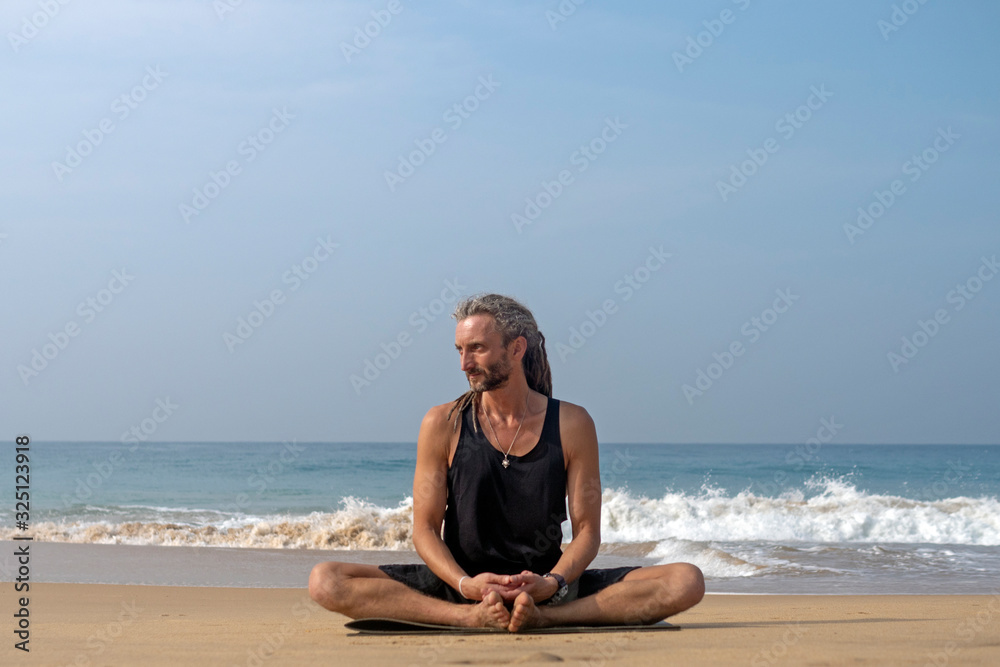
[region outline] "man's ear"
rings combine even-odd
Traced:
[[[511,354],[513,358],[519,361],[525,356],[527,348],[527,342],[525,336],[519,336],[511,342]]]

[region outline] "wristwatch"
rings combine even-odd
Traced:
[[[556,581],[559,587],[554,595],[552,595],[550,599],[552,604],[558,604],[567,594],[569,589],[565,578],[558,574],[550,572],[543,575],[543,577],[551,577]]]

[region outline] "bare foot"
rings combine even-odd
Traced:
[[[496,591],[490,591],[478,605],[469,605],[470,613],[468,620],[468,627],[482,627],[500,629],[507,629],[510,622],[510,614],[504,604],[502,599]]]
[[[543,623],[542,615],[539,609],[535,604],[531,595],[526,592],[521,592],[515,600],[512,613],[507,628],[509,632],[516,632],[535,627],[540,627]]]

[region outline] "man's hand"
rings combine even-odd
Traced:
[[[537,604],[553,596],[559,590],[559,584],[554,578],[542,576],[524,569],[520,574],[509,576],[509,583],[505,591],[500,593],[505,601],[512,601],[522,592],[527,592]]]
[[[465,578],[461,583],[460,593],[468,599],[481,600],[491,591],[495,591],[507,602],[513,576],[485,572],[472,577]],[[516,593],[508,599],[513,600]]]
[[[553,596],[559,589],[559,584],[554,578],[542,576],[524,569],[519,575],[500,575],[492,573],[482,573],[474,577],[465,578],[462,583],[460,592],[468,599],[481,600],[491,591],[497,592],[505,602],[513,602],[521,592],[527,592],[536,603],[546,600]]]

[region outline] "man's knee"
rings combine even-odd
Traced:
[[[343,564],[335,562],[322,562],[313,567],[310,574],[308,586],[310,596],[315,602],[328,609],[334,610],[337,598],[336,589],[342,582],[344,577]]]
[[[642,610],[643,622],[655,622],[665,617],[679,613],[696,605],[702,600],[705,590],[704,578],[701,570],[695,565],[688,563],[673,563],[658,571],[655,579],[660,584],[660,588],[650,601],[648,608]]]
[[[703,598],[705,593],[705,583],[702,571],[695,565],[688,563],[676,563],[672,574],[675,580],[674,585],[680,594],[680,602],[684,605],[684,609],[692,607],[699,603]]]
[[[362,564],[334,562],[319,563],[311,570],[308,587],[310,595],[313,600],[328,610],[344,613],[354,604],[356,596],[350,583],[359,579],[388,579],[390,578],[375,566]]]

